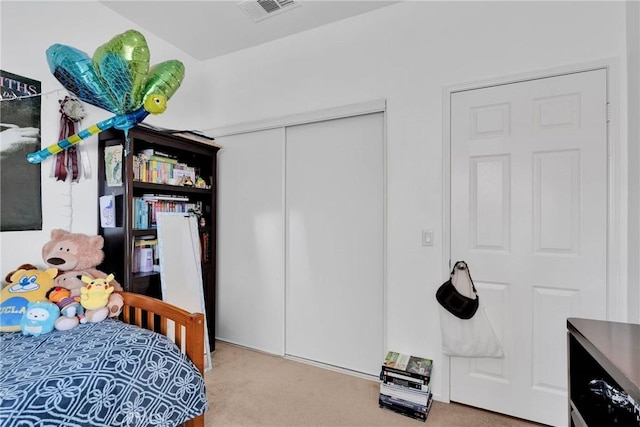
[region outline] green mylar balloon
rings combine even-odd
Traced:
[[[165,96],[167,100],[170,99],[179,87],[184,77],[185,69],[183,63],[177,60],[168,60],[154,65],[149,72],[148,80],[145,87],[144,94],[144,98],[152,94],[161,94]]]
[[[123,130],[126,136],[129,129],[140,123],[150,114],[159,114],[165,111],[168,98],[172,97],[182,82],[185,72],[184,64],[177,60],[171,60],[160,63],[150,68],[150,53],[144,36],[136,30],[129,30],[114,37],[108,42],[97,48],[92,59],[84,52],[70,46],[54,44],[47,51],[47,59],[51,71],[64,87],[81,100],[111,112],[115,115],[45,148],[27,155],[27,161],[33,164],[40,163],[53,154],[58,153],[93,135],[111,128]],[[125,153],[129,153],[129,138],[125,137],[127,142]]]
[[[121,98],[120,103],[127,112],[137,109],[142,105],[144,94],[143,90],[148,76],[150,60],[150,52],[145,37],[139,32],[135,30],[129,30],[114,37],[109,41],[97,48],[93,56],[94,66],[99,76],[107,82],[107,86],[111,89],[112,95],[117,98]]]

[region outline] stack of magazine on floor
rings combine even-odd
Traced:
[[[415,419],[426,421],[432,402],[432,394],[430,390],[430,380],[433,362],[429,359],[388,351],[380,373],[380,385],[379,404],[381,408],[386,408]]]

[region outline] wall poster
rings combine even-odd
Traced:
[[[41,148],[40,132],[41,126],[41,82],[0,70],[1,107],[0,112],[0,231],[42,230],[41,166],[28,163],[25,155]]]

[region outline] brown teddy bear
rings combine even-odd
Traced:
[[[70,290],[73,298],[81,295],[80,289],[86,284],[81,280],[83,275],[92,279],[105,278],[109,275],[95,268],[105,259],[103,250],[104,240],[102,236],[90,236],[80,233],[71,233],[61,229],[54,229],[51,233],[51,240],[42,247],[42,256],[44,261],[48,266],[57,268],[59,273],[55,280],[55,285]],[[109,299],[107,306],[92,310],[85,310],[85,316],[88,322],[98,322],[108,317],[117,317],[122,309],[122,299],[120,295],[112,294]],[[109,283],[117,291],[123,291],[122,287],[117,281],[113,280]]]

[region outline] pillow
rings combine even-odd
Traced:
[[[54,279],[57,274],[57,268],[52,268],[45,270],[40,270],[32,266],[25,268],[21,268],[10,275],[9,284],[0,291],[0,332],[18,332],[22,329],[20,324],[23,314],[26,314],[28,302],[47,301],[46,293],[54,286]]]

